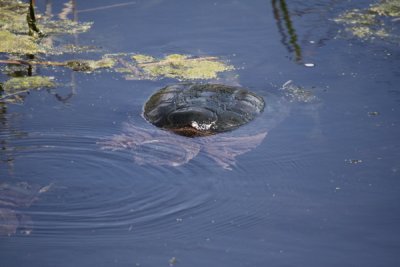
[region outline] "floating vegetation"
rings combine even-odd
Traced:
[[[3,86],[3,90],[6,92],[11,93],[22,90],[34,89],[47,88],[55,87],[56,85],[53,78],[52,77],[38,76],[34,76],[30,77],[20,77],[12,78],[5,82]]]
[[[20,103],[23,99],[22,94],[34,89],[51,88],[57,87],[52,77],[38,76],[26,77],[15,77],[8,80],[0,87],[1,89],[0,100],[9,103]]]
[[[65,66],[70,68],[75,71],[88,72],[92,72],[99,69],[108,68],[112,68],[117,63],[116,59],[110,57],[104,56],[103,57],[103,58],[99,60],[72,60],[65,62]]]
[[[334,19],[335,22],[346,25],[345,26],[346,31],[359,38],[364,39],[386,38],[391,36],[391,32],[390,27],[387,26],[387,22],[385,21],[385,17],[400,17],[400,0],[384,0],[379,3],[371,6],[365,9],[354,9],[341,14],[338,18]]]
[[[27,35],[17,35],[7,31],[4,31],[0,30],[0,53],[21,54],[36,54],[42,52],[43,52],[33,38]]]
[[[98,55],[91,55],[89,59],[49,60],[47,56],[52,55],[56,56],[68,53],[99,52],[97,48],[64,43],[57,46],[60,41],[54,41],[53,36],[83,33],[91,28],[92,22],[81,23],[67,19],[67,15],[71,13],[72,6],[66,6],[60,15],[61,20],[54,20],[51,14],[42,15],[35,12],[32,0],[29,4],[14,0],[0,0],[0,57],[0,64],[6,65],[0,69],[2,73],[12,78],[3,82],[0,97],[0,102],[15,103],[22,102],[27,91],[34,89],[55,87],[56,83],[50,77],[34,76],[36,66],[57,67],[64,67],[76,71],[89,73],[105,69],[122,74],[128,80],[152,80],[164,78],[171,78],[179,80],[215,79],[220,72],[234,70],[233,66],[224,63],[219,58],[206,56],[200,57],[178,54],[167,55],[162,58],[156,58],[150,55],[125,53]]]
[[[9,31],[15,33],[27,33],[28,29],[27,18],[26,19],[28,8],[29,8],[29,4],[18,1],[12,0],[0,0],[0,7],[1,5],[0,14],[0,30],[4,30]]]
[[[38,21],[38,25],[43,32],[54,35],[55,34],[78,34],[86,32],[90,29],[93,23],[91,22],[83,22],[83,23],[70,20],[50,20],[46,19],[44,20],[40,20]]]
[[[125,78],[138,80],[143,79],[174,78],[172,79],[185,80],[212,79],[217,78],[218,73],[226,71],[233,70],[233,66],[227,64],[221,61],[216,57],[192,57],[187,55],[175,54],[168,55],[161,59],[157,59],[148,55],[137,54],[132,57],[136,64],[128,63],[126,61],[122,61],[124,68],[116,69],[119,71],[125,73],[131,73]]]
[[[375,12],[379,15],[381,16],[400,17],[400,1],[398,0],[384,0],[386,1],[382,1],[380,4],[374,5],[369,9],[370,11]]]

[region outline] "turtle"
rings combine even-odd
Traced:
[[[36,185],[31,185],[26,182],[6,183],[0,183],[0,236],[16,234],[18,229],[22,234],[30,234],[32,229],[32,223],[30,217],[19,211],[19,209],[30,207],[34,202],[38,200],[39,195],[46,192],[51,188],[51,184],[43,187]]]
[[[184,83],[166,86],[151,96],[144,106],[144,110],[143,115],[146,120],[158,127],[167,129],[177,134],[190,137],[205,136],[211,135],[223,132],[231,131],[251,121],[263,111],[265,104],[263,98],[248,90],[242,87],[219,84]]]
[[[132,153],[134,160],[137,164],[180,166],[185,164],[201,153],[211,159],[224,169],[232,170],[236,163],[236,157],[250,151],[260,145],[267,135],[268,131],[283,119],[288,112],[288,101],[278,95],[268,94],[265,99],[242,87],[222,84],[212,84],[181,83],[173,85],[169,85],[154,93],[144,105],[142,116],[145,120],[124,122],[122,133],[100,139],[98,143],[103,150],[124,150]]]

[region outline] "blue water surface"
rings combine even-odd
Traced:
[[[160,57],[173,53],[201,56],[218,56],[235,66],[235,82],[252,90],[265,98],[267,104],[283,106],[268,119],[258,118],[248,130],[269,132],[261,144],[247,153],[238,156],[232,170],[224,169],[202,152],[186,164],[179,166],[137,164],[130,150],[104,151],[98,143],[111,136],[122,134],[124,123],[146,124],[141,115],[144,103],[156,90],[178,81],[171,79],[127,81],[120,74],[108,71],[91,74],[37,67],[37,73],[54,76],[60,84],[58,89],[34,91],[29,94],[22,105],[2,105],[0,133],[0,183],[25,182],[42,186],[52,184],[32,205],[15,209],[31,218],[33,231],[28,235],[21,233],[0,237],[0,267],[137,266],[230,266],[316,266],[400,266],[400,172],[400,51],[398,43],[386,39],[364,40],[344,34],[344,27],[332,20],[346,10],[368,8],[374,1],[315,0],[310,2],[293,0],[253,1],[226,0],[222,1],[142,0],[127,2],[98,0],[94,1],[74,1],[78,21],[94,21],[91,31],[71,38],[80,45],[94,45],[109,53],[141,53]],[[313,96],[313,101],[302,101],[288,97],[280,88],[289,80]],[[64,7],[64,1],[36,1],[41,12],[50,4],[55,15]]]

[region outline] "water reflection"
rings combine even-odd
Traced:
[[[278,30],[281,36],[282,36],[281,41],[290,53],[294,53],[294,58],[296,62],[300,62],[302,59],[302,53],[300,45],[298,43],[298,38],[289,13],[288,7],[285,0],[272,0],[272,4],[274,16],[277,24]]]

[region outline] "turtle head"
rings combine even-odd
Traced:
[[[218,119],[217,114],[210,110],[202,107],[183,107],[185,108],[180,108],[173,111],[168,114],[167,118],[169,125],[168,129],[172,131],[177,134],[190,137],[207,136],[213,134],[211,130],[214,125]]]

